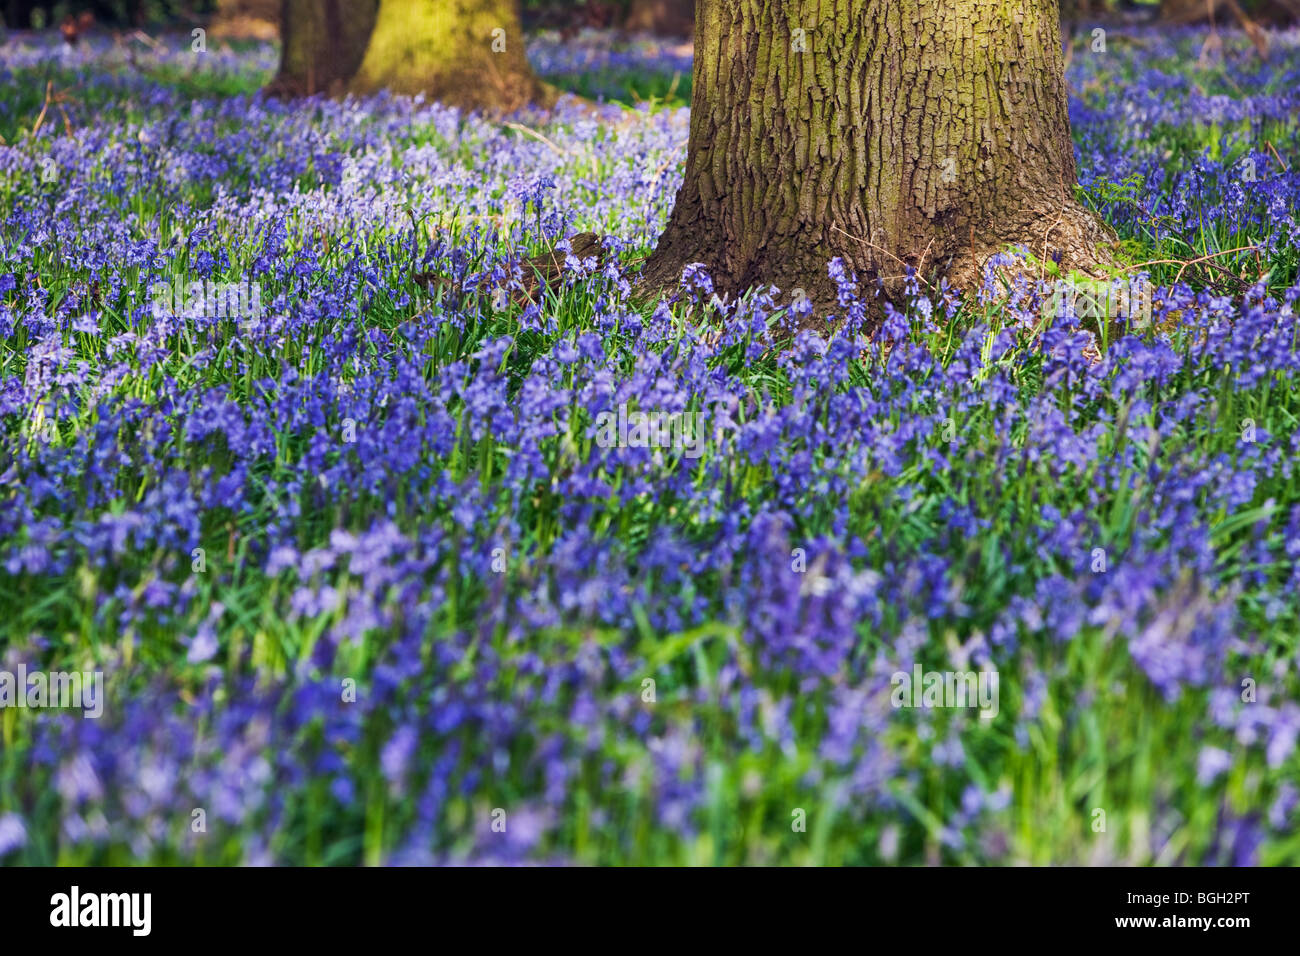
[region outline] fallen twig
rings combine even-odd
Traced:
[[[503,124],[507,127],[518,131],[535,138],[542,142],[549,147],[561,157],[568,158],[571,154],[540,133],[520,123],[511,121]]]

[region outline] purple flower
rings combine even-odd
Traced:
[[[382,750],[380,758],[380,767],[385,778],[394,789],[401,791],[409,765],[418,743],[418,733],[413,725],[402,725],[394,733]]]
[[[10,813],[0,816],[0,857],[14,850],[19,849],[26,845],[27,835],[22,818],[15,814]]]
[[[1197,769],[1197,781],[1202,786],[1208,786],[1219,776],[1229,770],[1232,764],[1232,758],[1230,754],[1222,749],[1210,746],[1206,746],[1201,749],[1198,760]]]

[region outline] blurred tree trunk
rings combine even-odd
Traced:
[[[624,26],[626,30],[648,32],[659,36],[688,37],[693,34],[695,5],[694,0],[633,0],[627,19]]]
[[[1104,0],[1060,0],[1060,16],[1062,21],[1077,22],[1094,15],[1105,8]]]
[[[1217,0],[1162,0],[1160,7],[1161,18],[1164,22],[1179,24],[1188,24],[1207,20],[1217,14],[1222,4]]]
[[[552,96],[533,72],[526,59],[524,40],[514,0],[381,0],[377,20],[363,60],[349,88],[362,94],[381,89],[407,94],[423,93],[433,99],[465,108],[495,111],[512,111],[530,103],[548,103]]]
[[[1161,20],[1167,23],[1182,25],[1208,21],[1212,24],[1235,22],[1244,30],[1254,44],[1261,58],[1267,58],[1270,44],[1267,34],[1237,0],[1161,0]],[[1271,16],[1280,16],[1284,21],[1288,17],[1279,0],[1269,0],[1257,5]],[[1221,46],[1221,42],[1215,33],[1202,52],[1202,60],[1206,60],[1208,55]]]
[[[267,88],[268,94],[289,97],[310,96],[318,93],[340,95],[361,63],[376,16],[376,0],[281,0],[280,13],[281,57],[278,74]]]
[[[1164,22],[1176,24],[1188,24],[1204,22],[1213,18],[1220,22],[1230,22],[1234,17],[1244,25],[1254,20],[1262,20],[1279,24],[1291,22],[1300,16],[1300,0],[1222,0],[1161,0],[1160,15]]]
[[[1099,7],[1104,6],[1104,0],[1060,0],[1059,7],[1062,41],[1068,48],[1076,31],[1081,24],[1095,16]],[[1073,50],[1069,50],[1067,55],[1072,55]]]
[[[832,6],[815,0],[700,0],[697,11],[693,97],[685,176],[667,227],[644,270],[649,286],[676,289],[685,264],[705,263],[719,292],[736,293],[755,285],[776,284],[788,297],[797,287],[819,307],[834,303],[835,287],[827,278],[827,261],[838,255],[865,282],[880,276],[894,293],[907,264],[925,276],[940,272],[965,289],[977,285],[985,260],[1015,242],[1069,270],[1096,265],[1104,227],[1072,198],[1077,175],[1068,118],[1057,0],[844,0]]]

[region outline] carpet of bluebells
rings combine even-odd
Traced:
[[[1115,228],[1126,274],[1156,284],[1152,323],[1092,322],[1047,307],[1048,290],[1004,270],[964,296],[917,276],[876,337],[864,335],[876,290],[832,263],[842,314],[823,334],[799,333],[768,291],[715,301],[706,273],[688,270],[680,302],[644,301],[634,279],[676,196],[688,127],[689,57],[676,50],[614,49],[601,36],[533,41],[539,72],[584,94],[502,122],[404,98],[280,103],[258,95],[277,59],[271,46],[190,48],[189,36],[61,48],[51,36],[10,35],[0,64],[0,669],[103,671],[107,701],[98,720],[68,709],[0,710],[0,863],[1300,863],[1300,353],[1296,317],[1300,192],[1300,33],[1276,34],[1266,63],[1237,35],[1203,59],[1200,34],[1111,32],[1106,54],[1078,47],[1069,68],[1082,197]],[[892,706],[892,673],[996,669],[999,711]],[[619,407],[703,416],[705,452],[598,443],[596,418]],[[216,316],[201,303],[156,309],[154,283],[255,283],[265,306],[253,317]],[[607,261],[569,259],[564,279],[529,302],[520,261],[581,230],[606,236]]]

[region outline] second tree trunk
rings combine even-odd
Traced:
[[[375,20],[376,0],[281,0],[280,23],[282,49],[279,69],[268,89],[269,94],[287,97],[309,96],[319,93],[335,95],[341,94],[361,62]]]
[[[378,17],[365,57],[349,88],[355,92],[367,93],[382,89],[408,94],[424,93],[430,98],[461,107],[507,112],[532,103],[547,103],[551,96],[529,66],[514,0],[381,0]]]

